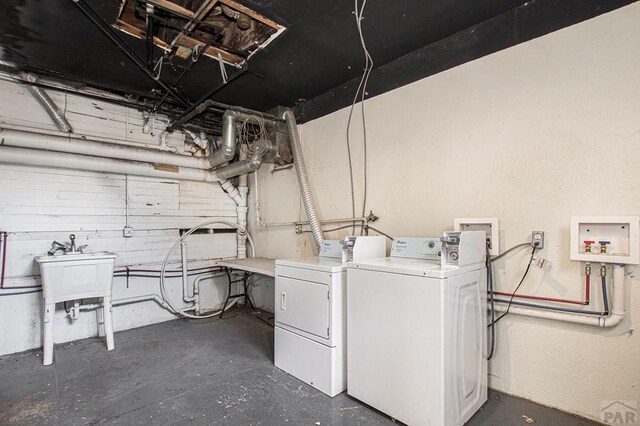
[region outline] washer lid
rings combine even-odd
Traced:
[[[319,257],[311,257],[296,259],[280,259],[276,260],[276,268],[279,266],[284,266],[304,269],[308,269],[326,272],[340,272],[346,270],[346,264],[342,263],[341,259],[325,257]]]
[[[457,275],[470,269],[451,266],[441,267],[441,262],[422,259],[418,259],[389,257],[383,259],[378,259],[361,262],[348,262],[348,268],[362,269],[366,270],[409,275],[423,276],[437,278],[445,278],[452,275]]]

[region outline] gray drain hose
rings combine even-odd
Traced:
[[[314,202],[307,174],[301,146],[297,129],[297,125],[294,114],[291,110],[286,110],[283,115],[288,127],[289,136],[294,158],[294,163],[298,182],[303,203],[306,213],[316,245],[319,249],[324,239],[323,233]]]

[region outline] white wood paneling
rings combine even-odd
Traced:
[[[216,183],[183,182],[176,180],[127,176],[116,174],[2,164],[0,154],[0,230],[8,232],[5,290],[0,290],[0,320],[5,326],[0,331],[0,355],[40,347],[41,293],[15,294],[18,287],[40,285],[39,269],[33,258],[47,252],[54,240],[67,243],[69,234],[75,234],[77,245],[88,244],[88,251],[107,250],[118,254],[116,269],[131,268],[158,270],[168,250],[179,237],[179,231],[215,219],[233,222],[237,220],[236,205]],[[143,132],[142,114],[136,110],[72,95],[49,91],[51,98],[65,113],[76,133],[92,138],[103,138],[117,143],[141,145],[161,149],[160,136],[166,125],[166,117],[155,117],[149,132]],[[15,84],[3,76],[0,80],[0,123],[50,131],[56,130],[50,119],[25,88]],[[189,236],[188,245],[190,268],[212,265],[215,259],[236,257],[236,233],[210,233]],[[116,331],[176,318],[152,302],[119,306],[114,309],[114,324]],[[95,313],[83,313],[79,320],[70,322],[59,305],[55,315],[55,342],[59,343],[96,335]],[[114,299],[159,293],[159,280],[155,278],[117,278],[113,285]],[[214,309],[221,304],[226,293],[225,279],[203,280],[200,306]],[[168,279],[168,292],[174,303],[181,304],[181,279]],[[176,133],[169,135],[167,143],[179,152],[183,150],[183,135]],[[127,224],[135,229],[133,238],[124,238],[123,229]],[[180,269],[178,249],[170,263],[170,269]],[[230,228],[224,225],[212,225],[208,228]]]
[[[115,142],[136,144],[151,147],[158,147],[161,143],[161,136],[168,124],[168,117],[160,115],[151,116],[148,131],[143,131],[143,120],[142,113],[134,109],[103,101],[57,91],[47,90],[48,94],[52,100],[64,113],[66,117],[73,127],[74,133],[89,137],[110,139]],[[25,87],[14,83],[8,75],[0,72],[0,123],[51,131],[57,130],[45,112],[33,98]],[[174,147],[180,151],[184,151],[184,135],[179,132],[175,132],[167,135],[167,144]]]
[[[53,241],[67,242],[69,234],[75,233],[77,245],[88,244],[88,250],[107,250],[118,254],[116,266],[119,270],[126,267],[158,270],[168,250],[179,237],[179,230],[215,219],[236,222],[236,204],[225,194],[217,183],[197,183],[89,172],[0,164],[0,230],[8,232],[5,289],[0,291],[0,319],[10,315],[13,332],[0,335],[0,354],[40,347],[40,293],[9,296],[1,296],[22,287],[40,285],[39,269],[33,258],[47,252]],[[214,233],[191,235],[187,243],[190,267],[210,266],[215,259],[236,257],[236,233]],[[115,309],[115,326],[117,331],[175,318],[154,303],[150,302],[139,305],[125,305]],[[64,310],[56,311],[56,343],[96,335],[95,315],[86,312],[78,322],[67,322]],[[122,298],[152,293],[159,294],[158,278],[114,278],[114,297]],[[202,305],[214,308],[220,305],[226,293],[225,280],[215,280],[203,285]],[[168,283],[175,300],[180,300],[180,280],[171,279]],[[122,231],[127,222],[135,229],[133,238],[124,238]],[[180,269],[178,249],[171,259],[170,269]],[[208,228],[230,228],[224,225],[212,225]]]
[[[90,250],[108,250],[119,254],[117,265],[159,264],[179,234],[179,229],[189,228],[206,221],[217,219],[236,222],[236,204],[223,192],[218,184],[205,183],[194,185],[173,180],[133,177],[86,172],[7,165],[0,165],[0,172],[0,206],[1,228],[9,233],[9,251],[6,270],[9,285],[12,280],[38,275],[38,268],[33,261],[33,257],[46,253],[53,240],[68,241],[68,234],[75,233],[78,245],[88,244]],[[235,234],[192,235],[189,244],[190,259],[204,259],[231,257],[235,255]],[[136,230],[133,238],[123,238],[122,230],[127,222],[127,210],[129,225]],[[211,227],[228,228],[224,225],[212,225]],[[204,196],[200,199],[197,195],[199,190]]]

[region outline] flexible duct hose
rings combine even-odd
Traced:
[[[304,161],[302,150],[297,129],[297,125],[294,114],[291,110],[286,110],[282,116],[286,121],[288,128],[293,155],[295,168],[302,199],[316,245],[319,248],[324,240],[324,236],[313,199]]]
[[[43,108],[57,127],[59,131],[69,133],[73,132],[72,127],[57,106],[43,89],[34,85],[27,85],[27,89],[36,100]],[[23,72],[21,76],[23,79],[31,83],[35,83],[39,80],[35,75]]]

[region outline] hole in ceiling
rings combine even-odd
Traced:
[[[263,48],[279,35],[285,28],[277,23],[242,5],[231,0],[122,0],[119,13],[114,26],[125,33],[141,39],[146,39],[148,19],[153,19],[153,43],[162,49],[184,59],[195,58],[203,48],[202,54],[215,59],[221,58],[227,63],[239,67],[253,54]]]

